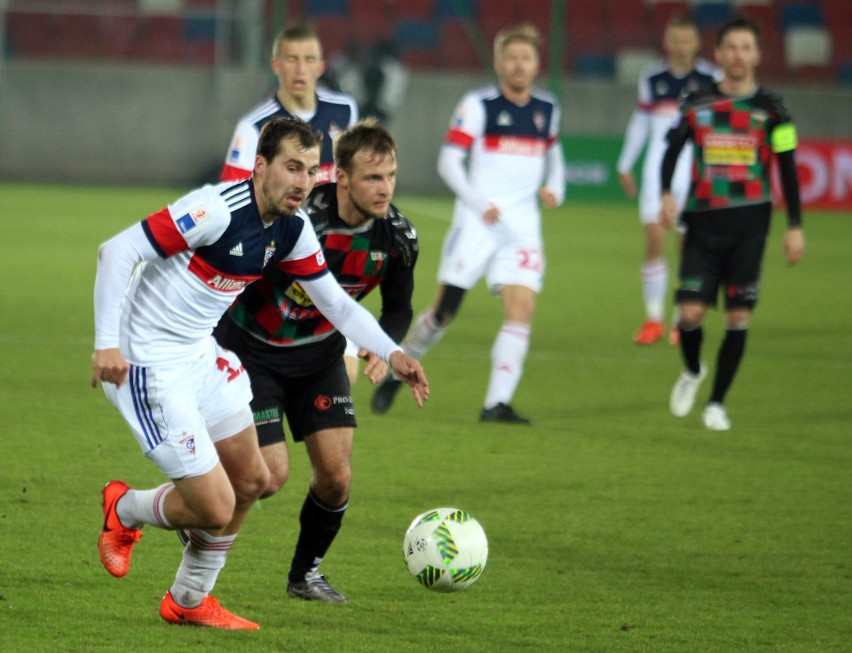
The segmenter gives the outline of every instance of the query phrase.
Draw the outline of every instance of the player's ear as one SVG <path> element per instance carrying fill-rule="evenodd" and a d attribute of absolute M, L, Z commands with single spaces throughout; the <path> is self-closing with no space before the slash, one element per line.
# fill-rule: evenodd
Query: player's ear
<path fill-rule="evenodd" d="M 347 184 L 347 175 L 345 170 L 340 167 L 335 167 L 336 181 L 341 187 L 345 187 Z"/>
<path fill-rule="evenodd" d="M 264 156 L 258 153 L 255 158 L 254 169 L 255 174 L 259 173 L 262 175 L 265 171 L 266 166 L 267 162 Z"/>

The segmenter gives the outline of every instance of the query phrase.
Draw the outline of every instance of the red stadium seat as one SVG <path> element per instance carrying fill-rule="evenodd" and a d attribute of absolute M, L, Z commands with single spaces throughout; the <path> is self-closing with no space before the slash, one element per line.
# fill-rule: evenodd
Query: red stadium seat
<path fill-rule="evenodd" d="M 397 20 L 429 20 L 433 19 L 435 10 L 435 0 L 401 0 L 396 3 Z"/>

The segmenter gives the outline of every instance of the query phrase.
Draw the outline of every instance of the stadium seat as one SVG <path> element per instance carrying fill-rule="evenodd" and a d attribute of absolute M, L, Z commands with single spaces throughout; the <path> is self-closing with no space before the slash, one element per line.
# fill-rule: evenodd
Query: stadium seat
<path fill-rule="evenodd" d="M 435 16 L 437 20 L 460 19 L 474 19 L 477 15 L 477 4 L 476 0 L 437 0 L 435 11 Z"/>
<path fill-rule="evenodd" d="M 734 16 L 734 9 L 728 2 L 709 2 L 696 5 L 693 13 L 696 24 L 700 31 L 709 30 L 716 30 L 723 23 Z"/>
<path fill-rule="evenodd" d="M 439 64 L 438 41 L 438 33 L 436 23 L 431 20 L 400 20 L 395 27 L 395 39 L 399 49 L 400 60 L 405 64 L 414 68 L 435 67 Z"/>
<path fill-rule="evenodd" d="M 139 60 L 160 63 L 182 63 L 184 56 L 183 20 L 180 16 L 162 15 L 141 16 L 139 23 L 139 34 L 136 43 L 136 56 Z"/>
<path fill-rule="evenodd" d="M 792 70 L 792 80 L 799 84 L 833 84 L 837 79 L 837 70 L 835 66 L 828 64 L 826 65 L 803 65 Z"/>
<path fill-rule="evenodd" d="M 101 53 L 101 47 L 99 41 L 98 16 L 86 14 L 61 14 L 57 16 L 58 23 L 54 38 L 53 53 L 64 58 L 75 59 L 96 59 Z"/>
<path fill-rule="evenodd" d="M 307 0 L 305 11 L 308 19 L 313 21 L 320 17 L 346 17 L 348 13 L 349 9 L 347 0 Z"/>
<path fill-rule="evenodd" d="M 586 53 L 576 57 L 574 65 L 574 73 L 577 77 L 584 78 L 613 78 L 615 71 L 615 63 L 614 59 L 611 55 L 603 53 L 597 54 Z"/>
<path fill-rule="evenodd" d="M 9 11 L 6 17 L 7 47 L 10 54 L 16 57 L 42 57 L 50 54 L 53 46 L 53 41 L 51 25 L 51 16 L 40 13 Z"/>
<path fill-rule="evenodd" d="M 824 26 L 821 8 L 815 4 L 796 3 L 782 6 L 780 11 L 781 27 L 785 31 L 793 27 L 818 26 Z"/>

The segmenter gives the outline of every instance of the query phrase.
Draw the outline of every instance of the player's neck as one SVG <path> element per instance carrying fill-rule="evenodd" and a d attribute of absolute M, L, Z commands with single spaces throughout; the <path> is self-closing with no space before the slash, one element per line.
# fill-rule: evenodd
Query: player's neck
<path fill-rule="evenodd" d="M 291 114 L 302 114 L 315 112 L 317 104 L 316 94 L 312 93 L 301 98 L 297 98 L 289 95 L 280 88 L 277 93 L 277 97 L 282 106 Z"/>
<path fill-rule="evenodd" d="M 352 227 L 358 227 L 365 224 L 372 219 L 372 216 L 367 215 L 355 206 L 349 198 L 347 193 L 338 186 L 337 193 L 337 208 L 338 216 L 347 224 Z"/>
<path fill-rule="evenodd" d="M 515 105 L 522 106 L 526 105 L 530 100 L 532 96 L 532 88 L 527 88 L 522 91 L 516 91 L 504 84 L 500 84 L 500 90 L 503 96 Z"/>
<path fill-rule="evenodd" d="M 676 77 L 682 77 L 691 72 L 694 68 L 694 61 L 686 62 L 681 62 L 670 60 L 669 59 L 668 64 L 669 71 Z"/>
<path fill-rule="evenodd" d="M 752 95 L 757 91 L 758 84 L 753 75 L 747 78 L 740 80 L 734 80 L 726 77 L 718 83 L 719 90 L 724 94 L 730 97 L 747 97 Z"/>

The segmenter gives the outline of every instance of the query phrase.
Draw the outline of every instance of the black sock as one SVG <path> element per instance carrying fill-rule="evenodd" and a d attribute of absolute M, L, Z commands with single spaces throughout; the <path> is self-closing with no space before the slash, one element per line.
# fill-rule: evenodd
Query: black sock
<path fill-rule="evenodd" d="M 735 330 L 728 329 L 718 352 L 717 366 L 712 393 L 710 398 L 711 402 L 723 403 L 725 396 L 731 385 L 744 353 L 747 330 L 743 329 Z"/>
<path fill-rule="evenodd" d="M 336 507 L 329 506 L 320 500 L 313 492 L 309 491 L 302 508 L 300 515 L 300 522 L 301 528 L 289 574 L 289 580 L 294 583 L 303 581 L 306 574 L 312 569 L 318 566 L 327 552 L 341 527 L 342 521 L 348 502 Z"/>
<path fill-rule="evenodd" d="M 683 360 L 688 371 L 696 375 L 700 373 L 700 351 L 703 338 L 703 330 L 700 324 L 692 329 L 681 324 L 679 325 L 680 335 L 680 347 Z"/>

